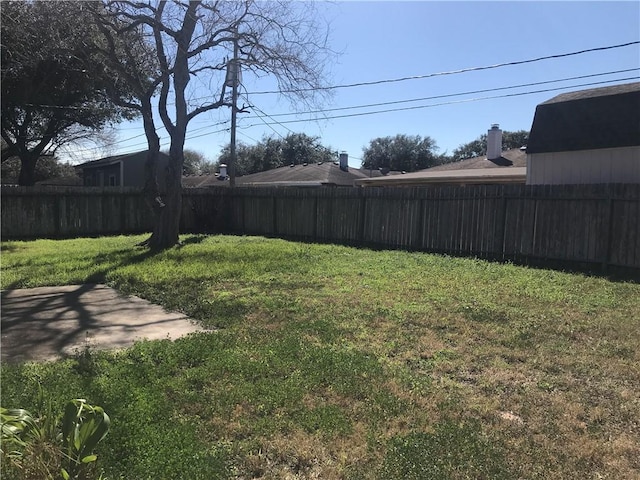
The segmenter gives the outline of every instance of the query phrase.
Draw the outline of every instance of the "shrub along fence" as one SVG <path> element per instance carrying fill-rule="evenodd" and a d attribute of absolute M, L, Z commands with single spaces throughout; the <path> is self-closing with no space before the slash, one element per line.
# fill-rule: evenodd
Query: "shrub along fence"
<path fill-rule="evenodd" d="M 640 269 L 640 185 L 613 185 L 526 186 L 522 185 L 441 186 L 385 188 L 236 188 L 184 189 L 181 231 L 262 235 L 310 241 L 327 242 L 382 248 L 396 248 L 524 262 L 558 262 L 569 265 Z M 112 188 L 78 188 L 54 189 L 2 187 L 2 239 L 75 236 L 142 232 L 151 230 L 151 218 L 139 190 Z"/>

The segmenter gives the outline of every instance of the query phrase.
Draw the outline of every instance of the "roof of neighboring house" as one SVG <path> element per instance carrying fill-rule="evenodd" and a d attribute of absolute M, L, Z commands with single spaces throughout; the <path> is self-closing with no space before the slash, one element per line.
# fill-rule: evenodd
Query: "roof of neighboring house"
<path fill-rule="evenodd" d="M 367 175 L 358 169 L 341 170 L 338 164 L 333 162 L 321 163 L 280 167 L 257 173 L 236 177 L 236 186 L 354 186 L 355 179 L 367 178 Z M 183 186 L 197 188 L 228 185 L 228 182 L 219 180 L 216 175 L 195 176 L 183 177 Z"/>
<path fill-rule="evenodd" d="M 489 160 L 486 156 L 482 156 L 445 164 L 398 176 L 382 177 L 355 181 L 357 186 L 414 186 L 430 184 L 445 184 L 449 185 L 511 183 L 524 183 L 526 178 L 526 153 L 519 149 L 510 149 L 502 152 L 501 158 Z"/>
<path fill-rule="evenodd" d="M 77 175 L 72 176 L 56 177 L 36 182 L 36 185 L 47 186 L 80 186 L 84 183 L 81 177 Z"/>
<path fill-rule="evenodd" d="M 525 183 L 526 177 L 526 167 L 503 167 L 501 168 L 476 168 L 444 170 L 437 170 L 429 169 L 397 176 L 373 178 L 357 180 L 355 185 L 364 187 L 379 186 L 420 186 L 432 184 L 451 185 L 490 184 L 517 183 Z"/>
<path fill-rule="evenodd" d="M 394 175 L 400 175 L 404 172 L 381 168 L 373 169 L 369 169 L 362 167 L 356 171 L 358 171 L 364 175 L 365 177 L 370 178 L 380 177 Z"/>
<path fill-rule="evenodd" d="M 559 95 L 537 106 L 527 146 L 527 154 L 623 147 L 640 145 L 640 82 L 566 93 Z"/>
<path fill-rule="evenodd" d="M 439 171 L 460 170 L 486 168 L 511 167 L 526 167 L 526 152 L 518 148 L 503 151 L 500 158 L 490 160 L 485 156 L 475 157 L 459 161 L 443 164 L 422 171 L 428 172 Z"/>
<path fill-rule="evenodd" d="M 129 161 L 133 159 L 140 160 L 146 160 L 147 150 L 133 153 L 105 157 L 100 159 L 91 161 L 76 165 L 76 168 L 80 168 L 82 169 L 89 168 L 93 168 L 111 165 L 120 161 Z M 160 156 L 163 157 L 163 156 L 168 158 L 168 155 L 160 151 Z"/>
<path fill-rule="evenodd" d="M 236 178 L 237 185 L 252 186 L 283 185 L 281 186 L 298 185 L 303 186 L 322 185 L 353 186 L 356 179 L 363 178 L 367 178 L 365 174 L 356 169 L 341 170 L 337 162 L 325 162 L 312 164 L 289 166 L 285 166 Z"/>
<path fill-rule="evenodd" d="M 208 174 L 202 175 L 191 175 L 182 177 L 182 186 L 188 188 L 200 188 L 223 185 L 225 182 L 219 180 L 218 175 Z"/>

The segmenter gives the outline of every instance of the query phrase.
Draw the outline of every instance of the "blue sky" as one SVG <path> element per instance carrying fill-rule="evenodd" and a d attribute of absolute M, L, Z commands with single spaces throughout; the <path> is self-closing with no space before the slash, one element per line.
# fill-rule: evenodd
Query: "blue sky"
<path fill-rule="evenodd" d="M 640 40 L 640 2 L 424 2 L 370 2 L 353 1 L 318 5 L 331 24 L 330 46 L 342 53 L 331 69 L 328 83 L 336 85 L 402 78 L 519 61 L 632 42 Z M 429 136 L 437 142 L 439 153 L 450 152 L 460 145 L 472 141 L 497 122 L 505 130 L 530 130 L 536 105 L 560 93 L 596 87 L 579 85 L 614 80 L 611 84 L 632 82 L 640 76 L 640 44 L 631 46 L 536 62 L 457 74 L 334 90 L 333 98 L 323 106 L 328 109 L 423 98 L 584 76 L 629 69 L 634 71 L 498 91 L 456 96 L 375 107 L 326 112 L 327 117 L 399 108 L 425 106 L 417 109 L 351 117 L 289 123 L 284 121 L 307 119 L 310 115 L 276 116 L 296 110 L 278 95 L 250 95 L 250 100 L 257 107 L 250 115 L 239 115 L 238 141 L 251 145 L 265 136 L 283 136 L 292 131 L 319 137 L 324 145 L 349 153 L 351 166 L 359 167 L 363 149 L 373 138 L 403 134 Z M 185 147 L 201 152 L 210 160 L 216 159 L 223 145 L 229 143 L 228 125 L 214 125 L 230 119 L 229 109 L 197 117 L 190 126 Z M 85 158 L 143 150 L 145 146 L 139 121 L 120 125 L 117 142 L 108 152 L 95 150 L 86 152 Z M 248 91 L 270 90 L 272 81 L 244 78 Z M 570 86 L 562 90 L 475 101 L 470 99 Z"/>

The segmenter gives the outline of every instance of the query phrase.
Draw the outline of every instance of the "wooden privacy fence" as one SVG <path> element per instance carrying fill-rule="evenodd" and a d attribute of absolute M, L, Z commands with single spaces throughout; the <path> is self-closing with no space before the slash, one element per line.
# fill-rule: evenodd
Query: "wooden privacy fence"
<path fill-rule="evenodd" d="M 17 238 L 62 238 L 122 233 L 135 233 L 149 231 L 152 227 L 152 220 L 149 210 L 139 189 L 135 188 L 69 187 L 10 187 L 2 186 L 1 219 L 1 234 L 3 240 Z"/>
<path fill-rule="evenodd" d="M 640 185 L 601 185 L 559 186 L 486 185 L 459 187 L 455 186 L 351 188 L 235 188 L 185 189 L 181 224 L 182 232 L 216 232 L 273 236 L 309 241 L 328 242 L 386 248 L 396 248 L 499 259 L 555 261 L 571 264 L 591 264 L 640 269 L 640 233 L 638 218 L 640 214 Z M 2 238 L 60 237 L 150 231 L 151 219 L 139 190 L 99 189 L 48 190 L 2 187 Z"/>

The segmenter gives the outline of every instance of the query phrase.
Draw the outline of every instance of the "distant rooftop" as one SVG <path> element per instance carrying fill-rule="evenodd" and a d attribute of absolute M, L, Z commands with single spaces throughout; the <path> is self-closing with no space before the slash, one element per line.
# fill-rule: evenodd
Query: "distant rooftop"
<path fill-rule="evenodd" d="M 634 82 L 636 83 L 623 84 L 597 88 L 577 91 L 560 94 L 542 103 L 541 105 L 564 102 L 606 96 L 617 95 L 640 91 L 640 82 Z"/>
<path fill-rule="evenodd" d="M 360 169 L 350 168 L 346 171 L 341 170 L 338 164 L 333 162 L 324 162 L 313 164 L 305 164 L 290 166 L 285 166 L 243 176 L 236 177 L 236 186 L 354 186 L 354 180 L 368 177 Z M 217 175 L 195 176 L 183 177 L 183 186 L 197 188 L 228 185 L 228 182 L 219 180 Z"/>
<path fill-rule="evenodd" d="M 90 168 L 94 167 L 110 165 L 120 161 L 125 161 L 133 159 L 137 159 L 146 158 L 147 150 L 132 153 L 110 156 L 95 160 L 82 163 L 74 166 L 77 168 Z M 160 152 L 160 156 L 168 157 L 167 153 Z"/>
<path fill-rule="evenodd" d="M 431 184 L 461 185 L 474 184 L 524 183 L 526 178 L 526 153 L 520 149 L 510 149 L 502 152 L 502 156 L 498 159 L 488 160 L 486 156 L 481 156 L 437 166 L 415 172 L 394 176 L 357 180 L 356 185 L 361 186 L 415 186 Z"/>
<path fill-rule="evenodd" d="M 526 152 L 518 148 L 506 150 L 501 153 L 501 157 L 490 160 L 485 156 L 487 155 L 439 165 L 422 171 L 426 172 L 452 170 L 474 169 L 483 168 L 514 167 L 526 167 Z"/>

